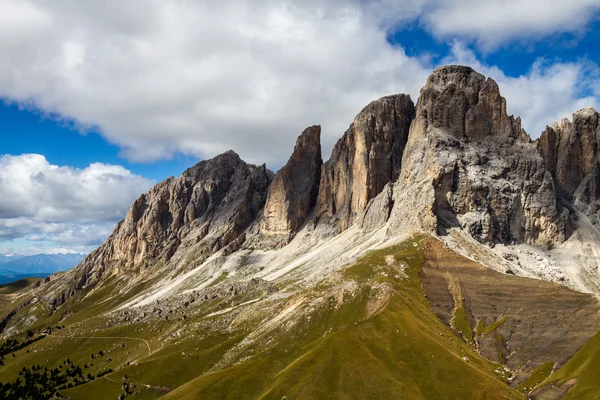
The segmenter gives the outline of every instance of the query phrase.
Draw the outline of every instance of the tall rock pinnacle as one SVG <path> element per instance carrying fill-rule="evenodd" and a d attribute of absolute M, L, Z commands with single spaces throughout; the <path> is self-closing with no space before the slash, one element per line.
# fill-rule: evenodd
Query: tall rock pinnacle
<path fill-rule="evenodd" d="M 367 105 L 356 117 L 344 135 L 336 144 L 329 160 L 323 164 L 316 214 L 317 219 L 331 219 L 343 230 L 353 224 L 356 216 L 366 208 L 368 202 L 381 192 L 385 185 L 396 180 L 400 173 L 403 153 L 408 137 L 409 127 L 415 111 L 413 102 L 408 95 L 401 94 L 384 97 Z"/>
<path fill-rule="evenodd" d="M 514 118 L 507 115 L 505 99 L 500 95 L 499 87 L 494 80 L 485 78 L 482 74 L 475 72 L 472 68 L 463 66 L 445 66 L 437 69 L 431 74 L 421 92 L 418 107 L 419 116 L 427 123 L 429 127 L 441 129 L 457 138 L 482 139 L 491 134 L 515 138 L 528 139 L 521 127 L 520 118 Z"/>
<path fill-rule="evenodd" d="M 446 66 L 435 70 L 422 90 L 403 159 L 402 174 L 395 191 L 394 208 L 392 215 L 397 224 L 442 230 L 460 226 L 479 241 L 487 243 L 505 243 L 520 242 L 548 244 L 562 241 L 568 232 L 566 212 L 557 204 L 553 180 L 535 146 L 520 126 L 520 120 L 507 115 L 505 99 L 501 97 L 497 83 L 467 67 L 459 66 Z"/>
<path fill-rule="evenodd" d="M 320 179 L 322 160 L 320 139 L 321 129 L 319 125 L 306 128 L 298 138 L 293 152 L 286 165 L 277 172 L 269 190 L 268 196 L 260 226 L 261 231 L 268 235 L 281 235 L 283 243 L 287 243 L 304 222 L 316 204 Z"/>
<path fill-rule="evenodd" d="M 573 122 L 563 119 L 560 125 L 556 123 L 542 134 L 538 142 L 538 146 L 544 158 L 546 167 L 554 176 L 560 196 L 570 200 L 577 194 L 579 199 L 589 203 L 600 198 L 599 175 L 600 157 L 600 114 L 591 108 L 587 108 L 573 113 Z"/>

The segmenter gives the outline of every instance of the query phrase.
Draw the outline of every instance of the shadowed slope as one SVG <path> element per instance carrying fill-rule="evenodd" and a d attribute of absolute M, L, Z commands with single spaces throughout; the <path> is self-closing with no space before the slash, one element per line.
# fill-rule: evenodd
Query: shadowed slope
<path fill-rule="evenodd" d="M 556 284 L 538 280 L 502 274 L 489 269 L 446 248 L 440 242 L 431 240 L 425 248 L 425 265 L 420 274 L 424 290 L 433 310 L 440 319 L 453 327 L 488 359 L 506 364 L 516 375 L 512 386 L 523 383 L 531 374 L 546 370 L 535 383 L 539 383 L 549 376 L 553 369 L 561 367 L 600 330 L 600 308 L 596 296 L 576 292 Z M 523 387 L 532 388 L 531 383 Z"/>

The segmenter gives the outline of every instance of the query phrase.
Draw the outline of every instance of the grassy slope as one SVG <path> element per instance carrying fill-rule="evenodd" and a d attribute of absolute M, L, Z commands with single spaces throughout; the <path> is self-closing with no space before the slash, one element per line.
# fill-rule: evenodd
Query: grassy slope
<path fill-rule="evenodd" d="M 567 400 L 597 400 L 600 395 L 600 331 L 583 347 L 576 354 L 569 362 L 549 377 L 542 385 L 556 385 L 560 386 L 568 382 L 574 382 L 574 384 L 568 391 L 564 399 Z"/>
<path fill-rule="evenodd" d="M 452 321 L 452 325 L 460 332 L 468 343 L 471 343 L 473 340 L 473 332 L 470 326 L 466 316 L 465 309 L 462 307 L 456 309 L 454 313 Z"/>
<path fill-rule="evenodd" d="M 372 295 L 370 285 L 365 285 L 354 297 L 345 299 L 342 308 L 316 312 L 302 337 L 286 337 L 282 334 L 277 345 L 261 352 L 249 360 L 226 369 L 201 376 L 166 395 L 164 399 L 280 399 L 285 396 L 290 399 L 370 399 L 393 398 L 416 399 L 502 399 L 523 398 L 520 394 L 510 389 L 495 372 L 496 365 L 476 355 L 433 314 L 420 288 L 418 273 L 423 261 L 421 250 L 412 241 L 402 245 L 371 253 L 349 270 L 346 277 L 360 282 L 390 283 L 395 290 L 385 308 L 376 315 L 366 318 L 366 306 Z M 385 263 L 385 255 L 393 255 L 395 259 L 408 265 L 408 279 L 396 279 L 385 277 L 382 273 L 393 276 L 397 273 Z M 469 362 L 462 360 L 467 355 Z"/>
<path fill-rule="evenodd" d="M 0 285 L 0 294 L 11 294 L 19 291 L 23 289 L 28 287 L 41 279 L 42 278 L 24 278 L 11 283 L 5 284 Z"/>
<path fill-rule="evenodd" d="M 152 341 L 151 328 L 132 325 L 116 329 L 106 329 L 103 314 L 130 298 L 150 284 L 146 282 L 127 292 L 122 293 L 116 289 L 116 282 L 108 281 L 106 285 L 96 291 L 85 290 L 77 294 L 60 307 L 55 313 L 51 314 L 48 306 L 42 302 L 27 306 L 21 312 L 37 318 L 28 328 L 36 333 L 49 326 L 66 325 L 66 329 L 58 330 L 44 339 L 16 352 L 15 357 L 9 356 L 5 357 L 5 366 L 0 367 L 0 382 L 9 382 L 15 380 L 21 368 L 36 365 L 51 368 L 59 367 L 67 358 L 84 369 L 84 375 L 91 374 L 95 376 L 98 372 L 111 368 L 115 370 L 122 368 L 128 362 L 132 362 L 148 356 L 148 350 L 144 342 L 135 338 L 147 338 Z M 83 392 L 81 396 L 73 396 L 73 399 L 116 398 L 122 392 L 121 388 L 122 382 L 112 382 L 109 377 L 114 373 L 68 391 Z M 25 300 L 6 298 L 6 311 L 13 308 Z M 106 353 L 104 357 L 91 358 L 92 353 L 96 354 L 101 350 Z M 142 388 L 141 398 L 146 398 L 147 389 Z M 153 394 L 150 398 L 160 397 L 165 391 Z M 24 341 L 24 335 L 20 334 L 16 338 Z M 72 316 L 63 320 L 64 315 Z M 112 338 L 101 338 L 109 335 Z M 83 367 L 88 363 L 88 368 Z"/>
<path fill-rule="evenodd" d="M 525 393 L 529 393 L 537 386 L 550 376 L 552 372 L 554 367 L 554 363 L 548 362 L 543 364 L 534 370 L 531 374 L 527 380 L 526 380 L 518 386 L 518 390 L 519 390 Z"/>
<path fill-rule="evenodd" d="M 351 281 L 357 282 L 358 290 L 343 299 L 340 307 L 317 307 L 308 318 L 290 331 L 275 332 L 272 344 L 254 349 L 251 356 L 220 370 L 214 366 L 256 326 L 247 326 L 231 334 L 204 332 L 201 327 L 177 343 L 162 348 L 159 332 L 174 332 L 186 321 L 160 321 L 150 324 L 130 325 L 107 329 L 101 314 L 135 293 L 120 293 L 110 284 L 95 292 L 82 294 L 79 302 L 74 299 L 65 307 L 78 312 L 64 321 L 68 327 L 18 352 L 16 358 L 6 357 L 7 365 L 0 368 L 0 382 L 14 379 L 22 367 L 38 364 L 52 368 L 68 357 L 81 366 L 92 363 L 85 372 L 94 374 L 104 368 L 114 368 L 115 372 L 84 385 L 60 392 L 74 400 L 116 398 L 122 391 L 123 376 L 136 383 L 137 399 L 197 399 L 281 399 L 284 395 L 289 399 L 367 399 L 392 398 L 415 399 L 518 399 L 524 396 L 506 386 L 504 376 L 496 372 L 497 365 L 480 357 L 434 315 L 421 289 L 419 271 L 423 262 L 422 248 L 409 241 L 401 245 L 371 253 L 347 270 L 335 286 Z M 600 335 L 597 335 L 566 365 L 542 384 L 577 381 L 568 393 L 568 399 L 593 399 L 600 387 L 597 381 L 600 362 Z M 388 285 L 394 289 L 388 300 L 374 316 L 368 310 L 374 299 L 381 295 L 380 285 Z M 312 293 L 302 293 L 312 298 L 327 298 L 332 288 L 322 284 Z M 548 375 L 548 368 L 541 368 L 527 383 L 527 387 L 535 386 Z M 478 324 L 476 335 L 490 333 L 504 321 L 500 319 L 489 326 Z M 397 267 L 401 263 L 407 265 L 407 278 L 400 278 Z M 90 360 L 90 354 L 102 350 L 107 353 L 102 359 Z M 105 337 L 95 339 L 64 337 L 82 335 L 87 331 L 92 336 Z M 391 255 L 396 259 L 395 265 L 389 265 L 385 258 Z M 38 323 L 57 322 L 56 315 Z M 148 340 L 152 353 L 140 339 Z"/>

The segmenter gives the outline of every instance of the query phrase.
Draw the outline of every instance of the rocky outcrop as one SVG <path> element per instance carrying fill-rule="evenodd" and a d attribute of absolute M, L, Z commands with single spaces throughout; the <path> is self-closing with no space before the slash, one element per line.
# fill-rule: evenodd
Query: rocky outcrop
<path fill-rule="evenodd" d="M 229 151 L 212 159 L 201 162 L 186 171 L 178 178 L 170 178 L 158 184 L 147 193 L 138 198 L 131 207 L 124 221 L 120 222 L 113 233 L 102 246 L 88 256 L 79 267 L 80 274 L 78 287 L 82 287 L 101 279 L 103 275 L 118 272 L 138 271 L 159 261 L 168 262 L 181 245 L 194 246 L 197 262 L 235 241 L 258 216 L 264 205 L 273 175 L 264 165 L 257 167 L 243 162 L 235 152 Z"/>
<path fill-rule="evenodd" d="M 461 227 L 482 243 L 504 243 L 523 242 L 547 245 L 563 241 L 568 228 L 566 212 L 560 209 L 556 201 L 554 184 L 550 173 L 546 171 L 544 161 L 521 127 L 519 119 L 507 115 L 505 98 L 501 97 L 497 83 L 467 67 L 448 66 L 435 69 L 422 90 L 406 148 L 400 181 L 395 187 L 395 209 L 392 214 L 392 220 L 417 222 L 425 229 L 438 231 L 453 227 Z M 411 204 L 407 204 L 406 195 L 419 190 L 427 194 L 423 197 L 411 200 Z M 411 214 L 420 213 L 419 219 L 409 218 Z M 424 186 L 433 186 L 428 192 Z M 406 223 L 398 223 L 406 228 Z"/>
<path fill-rule="evenodd" d="M 553 176 L 557 190 L 558 196 L 562 199 L 572 203 L 594 220 L 598 220 L 600 192 L 600 114 L 591 108 L 587 108 L 573 113 L 573 123 L 564 118 L 560 124 L 554 123 L 552 127 L 547 127 L 537 142 L 540 151 L 543 157 L 547 169 Z"/>
<path fill-rule="evenodd" d="M 287 244 L 305 221 L 316 204 L 320 180 L 321 168 L 322 163 L 320 138 L 321 130 L 320 126 L 311 126 L 303 131 L 298 138 L 293 152 L 286 165 L 277 172 L 269 189 L 263 217 L 260 223 L 260 230 L 265 235 L 278 237 L 278 244 Z"/>
<path fill-rule="evenodd" d="M 425 127 L 429 129 L 438 129 L 455 138 L 467 141 L 486 141 L 495 137 L 518 139 L 528 143 L 529 138 L 521 127 L 520 118 L 516 118 L 507 115 L 505 99 L 500 95 L 499 88 L 495 81 L 476 72 L 469 67 L 459 66 L 446 66 L 436 69 L 430 76 L 422 90 L 417 107 L 417 116 L 425 123 Z"/>
<path fill-rule="evenodd" d="M 579 204 L 587 215 L 600 215 L 598 204 L 600 186 L 598 145 L 600 134 L 598 113 L 588 109 L 575 113 L 573 125 L 567 121 L 548 129 L 537 143 L 533 143 L 521 127 L 520 119 L 507 115 L 506 104 L 496 83 L 468 67 L 446 66 L 435 70 L 422 90 L 416 108 L 408 95 L 403 94 L 384 97 L 369 104 L 358 114 L 325 163 L 321 161 L 320 126 L 309 127 L 300 135 L 289 161 L 275 176 L 263 166 L 248 165 L 231 151 L 196 165 L 177 178 L 166 179 L 138 199 L 107 241 L 84 260 L 77 270 L 77 289 L 120 271 L 134 275 L 163 261 L 172 275 L 195 268 L 219 251 L 223 258 L 241 249 L 271 249 L 287 244 L 312 215 L 310 229 L 323 226 L 325 234 L 342 231 L 357 223 L 365 231 L 386 227 L 391 234 L 412 230 L 443 231 L 449 228 L 462 228 L 481 243 L 524 243 L 552 246 L 565 240 L 574 228 L 571 203 Z"/>
<path fill-rule="evenodd" d="M 371 103 L 358 114 L 344 135 L 336 144 L 329 160 L 323 164 L 315 217 L 320 221 L 330 221 L 343 230 L 356 222 L 356 217 L 364 211 L 369 201 L 379 194 L 387 183 L 395 181 L 400 173 L 404 148 L 408 139 L 408 133 L 411 121 L 414 116 L 414 104 L 408 95 L 401 94 L 382 98 Z"/>

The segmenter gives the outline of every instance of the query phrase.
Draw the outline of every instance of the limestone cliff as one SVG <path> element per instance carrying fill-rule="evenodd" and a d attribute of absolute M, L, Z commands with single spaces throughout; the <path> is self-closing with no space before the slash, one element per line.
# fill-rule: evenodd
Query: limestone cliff
<path fill-rule="evenodd" d="M 356 117 L 344 135 L 336 144 L 329 160 L 323 165 L 316 209 L 316 219 L 330 221 L 343 230 L 356 222 L 356 217 L 364 211 L 369 201 L 381 192 L 385 185 L 396 180 L 400 173 L 403 153 L 408 137 L 409 126 L 414 116 L 414 105 L 409 96 L 401 94 L 382 98 L 367 105 Z"/>
<path fill-rule="evenodd" d="M 586 214 L 595 222 L 599 222 L 600 180 L 600 114 L 591 108 L 587 108 L 573 113 L 573 122 L 563 118 L 560 124 L 554 123 L 552 127 L 548 127 L 538 141 L 538 147 L 544 159 L 546 168 L 553 176 L 557 189 L 557 193 L 560 198 L 577 206 L 579 210 Z"/>
<path fill-rule="evenodd" d="M 546 245 L 561 242 L 568 231 L 567 214 L 557 204 L 553 180 L 535 146 L 520 126 L 520 120 L 507 115 L 505 98 L 501 97 L 497 83 L 465 66 L 445 66 L 435 70 L 422 90 L 416 109 L 416 117 L 412 124 L 403 160 L 401 177 L 394 189 L 394 209 L 391 222 L 405 227 L 409 224 L 421 226 L 428 230 L 443 230 L 452 227 L 462 227 L 479 241 L 489 243 L 507 243 L 522 242 Z M 416 198 L 414 193 L 423 193 Z"/>
<path fill-rule="evenodd" d="M 260 223 L 260 229 L 263 234 L 276 237 L 277 245 L 286 244 L 306 220 L 316 203 L 318 193 L 322 163 L 320 138 L 321 132 L 320 126 L 313 126 L 306 129 L 298 138 L 293 152 L 286 165 L 277 172 L 269 189 L 263 217 Z"/>

